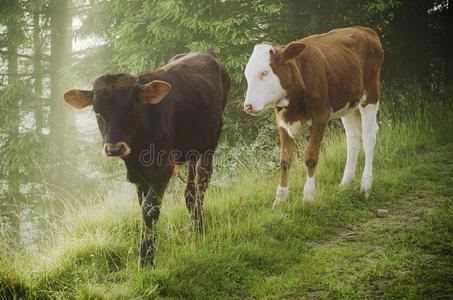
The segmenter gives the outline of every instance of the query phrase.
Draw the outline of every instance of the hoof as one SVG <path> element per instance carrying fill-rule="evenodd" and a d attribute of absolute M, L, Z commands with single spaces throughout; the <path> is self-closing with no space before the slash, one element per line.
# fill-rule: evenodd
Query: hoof
<path fill-rule="evenodd" d="M 315 183 L 314 176 L 312 177 L 307 177 L 307 181 L 304 187 L 304 194 L 303 199 L 308 201 L 312 201 L 314 199 L 315 195 Z"/>
<path fill-rule="evenodd" d="M 305 193 L 304 191 L 304 195 L 303 200 L 307 201 L 311 201 L 314 200 L 314 192 L 313 194 L 309 193 Z"/>
<path fill-rule="evenodd" d="M 367 177 L 362 177 L 362 180 L 360 190 L 362 194 L 363 194 L 366 199 L 368 199 L 371 193 L 372 179 L 374 178 L 371 176 Z"/>
<path fill-rule="evenodd" d="M 151 241 L 149 240 L 143 240 L 141 243 L 140 247 L 139 258 L 139 263 L 140 267 L 152 267 L 153 265 L 154 251 L 154 247 Z"/>
<path fill-rule="evenodd" d="M 153 258 L 151 257 L 140 257 L 139 260 L 139 266 L 143 268 L 153 268 Z"/>
<path fill-rule="evenodd" d="M 341 182 L 341 186 L 345 186 L 351 184 L 354 180 L 355 179 L 354 176 L 350 176 L 345 174 L 345 177 L 344 175 Z"/>
<path fill-rule="evenodd" d="M 288 187 L 283 187 L 279 185 L 276 191 L 276 196 L 274 201 L 273 204 L 272 208 L 273 208 L 277 205 L 282 201 L 286 201 L 288 197 L 289 193 L 289 191 Z"/>
<path fill-rule="evenodd" d="M 368 189 L 361 188 L 360 190 L 362 194 L 363 194 L 366 199 L 368 199 L 370 197 L 371 191 L 372 190 Z"/>

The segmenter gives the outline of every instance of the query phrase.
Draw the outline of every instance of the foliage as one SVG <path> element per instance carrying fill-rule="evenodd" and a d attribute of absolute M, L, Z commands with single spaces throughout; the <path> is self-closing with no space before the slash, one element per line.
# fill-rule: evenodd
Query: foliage
<path fill-rule="evenodd" d="M 30 99 L 33 94 L 27 83 L 16 82 L 15 84 L 10 85 L 0 92 L 0 116 L 4 121 L 3 126 L 3 136 L 4 138 L 10 128 L 20 127 L 20 134 L 13 139 L 0 140 L 0 143 L 3 145 L 0 159 L 3 163 L 0 167 L 2 168 L 0 174 L 7 177 L 10 172 L 19 172 L 26 173 L 32 170 L 27 167 L 30 161 L 24 161 L 22 157 L 16 154 L 21 153 L 28 153 L 27 156 L 30 160 L 39 156 L 39 150 L 43 148 L 36 134 L 30 124 L 25 124 L 24 116 L 30 113 L 32 108 Z M 20 103 L 22 108 L 21 114 L 18 115 L 11 112 L 11 107 L 14 107 L 16 103 Z M 30 149 L 37 149 L 38 151 L 30 151 Z"/>
<path fill-rule="evenodd" d="M 158 0 L 108 1 L 91 1 L 94 9 L 87 15 L 78 36 L 98 36 L 105 40 L 105 46 L 93 51 L 74 68 L 80 72 L 79 79 L 86 75 L 86 67 L 90 70 L 89 76 L 85 77 L 84 82 L 100 73 L 125 71 L 133 73 L 142 73 L 162 66 L 177 53 L 210 49 L 214 49 L 220 60 L 230 72 L 233 82 L 226 114 L 224 140 L 232 144 L 241 137 L 248 139 L 255 138 L 260 127 L 272 124 L 270 114 L 251 119 L 241 111 L 246 86 L 243 71 L 254 45 L 265 41 L 281 45 L 308 35 L 327 31 L 333 28 L 357 25 L 369 26 L 377 31 L 381 37 L 386 54 L 386 60 L 382 76 L 388 82 L 399 80 L 415 80 L 427 90 L 433 87 L 446 87 L 447 77 L 445 71 L 445 62 L 437 58 L 448 55 L 441 38 L 447 29 L 443 18 L 449 13 L 443 2 L 421 1 L 423 5 L 416 5 L 409 1 L 382 0 L 376 1 L 363 0 L 359 1 L 266 1 L 216 0 L 188 1 Z M 417 35 L 407 34 L 413 30 L 406 26 L 415 22 L 420 26 Z M 421 59 L 415 58 L 421 51 L 430 53 Z M 435 13 L 429 13 L 428 9 L 433 6 L 440 7 Z M 402 30 L 400 18 L 405 18 L 406 22 Z M 417 47 L 407 44 L 407 40 L 413 40 Z M 424 14 L 423 23 L 417 18 Z M 430 43 L 423 43 L 424 38 Z"/>

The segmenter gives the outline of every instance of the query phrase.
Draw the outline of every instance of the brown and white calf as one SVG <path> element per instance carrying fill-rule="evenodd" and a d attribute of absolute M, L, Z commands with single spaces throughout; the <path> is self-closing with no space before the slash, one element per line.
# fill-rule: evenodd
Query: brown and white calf
<path fill-rule="evenodd" d="M 254 115 L 261 113 L 266 108 L 274 107 L 281 144 L 281 176 L 274 205 L 288 197 L 288 172 L 293 159 L 294 141 L 304 130 L 309 129 L 310 135 L 304 158 L 308 171 L 307 180 L 304 189 L 304 199 L 311 200 L 315 197 L 315 170 L 318 160 L 320 146 L 329 119 L 341 118 L 345 128 L 347 140 L 347 159 L 342 182 L 342 186 L 354 181 L 356 164 L 361 136 L 365 155 L 365 167 L 362 175 L 361 190 L 368 199 L 372 184 L 372 161 L 378 128 L 376 119 L 379 103 L 379 76 L 384 54 L 378 35 L 368 27 L 355 27 L 336 29 L 324 34 L 313 35 L 291 43 L 283 47 L 278 47 L 267 44 L 256 45 L 245 70 L 248 86 L 244 109 L 247 113 Z"/>

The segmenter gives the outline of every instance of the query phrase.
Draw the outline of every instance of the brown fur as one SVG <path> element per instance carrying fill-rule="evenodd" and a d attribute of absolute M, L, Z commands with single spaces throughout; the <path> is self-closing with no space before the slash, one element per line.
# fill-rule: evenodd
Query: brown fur
<path fill-rule="evenodd" d="M 78 109 L 80 109 L 92 104 L 92 99 L 93 95 L 92 91 L 87 91 L 75 89 L 72 89 L 64 94 L 63 96 L 65 101 L 69 104 L 73 106 Z"/>
<path fill-rule="evenodd" d="M 121 73 L 119 74 L 108 74 L 97 77 L 94 81 L 93 86 L 93 90 L 101 90 L 105 89 L 106 90 L 113 91 L 121 89 L 129 89 L 134 87 L 137 83 L 138 78 L 136 76 L 126 73 Z"/>
<path fill-rule="evenodd" d="M 165 66 L 160 67 L 160 68 L 146 74 L 144 75 L 154 75 L 162 73 L 167 71 L 171 68 L 192 57 L 196 55 L 200 55 L 197 53 L 187 53 L 189 54 L 185 54 L 177 55 L 176 58 L 172 58 Z"/>
<path fill-rule="evenodd" d="M 161 201 L 173 173 L 177 171 L 186 162 L 189 166 L 187 185 L 185 191 L 186 205 L 192 216 L 197 230 L 202 231 L 202 211 L 204 196 L 212 171 L 212 159 L 223 125 L 222 114 L 225 107 L 230 86 L 230 78 L 228 72 L 209 50 L 193 54 L 183 54 L 159 70 L 138 77 L 128 74 L 107 74 L 99 77 L 93 82 L 94 91 L 86 91 L 72 90 L 65 94 L 65 100 L 74 107 L 82 108 L 93 103 L 102 137 L 105 144 L 104 153 L 113 156 L 119 156 L 124 160 L 127 170 L 127 179 L 137 185 L 137 193 L 142 210 L 143 221 L 144 225 L 140 247 L 140 265 L 151 265 L 153 260 L 155 233 L 155 225 L 159 217 Z"/>

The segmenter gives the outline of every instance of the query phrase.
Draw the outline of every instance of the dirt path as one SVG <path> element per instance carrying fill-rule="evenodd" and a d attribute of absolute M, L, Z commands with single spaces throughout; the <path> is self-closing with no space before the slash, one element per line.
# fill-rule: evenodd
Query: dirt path
<path fill-rule="evenodd" d="M 406 235 L 412 232 L 419 226 L 424 223 L 426 218 L 438 209 L 442 202 L 446 201 L 448 197 L 435 195 L 435 191 L 424 190 L 408 193 L 386 207 L 375 207 L 376 217 L 366 222 L 357 224 L 347 224 L 345 230 L 325 241 L 313 242 L 313 255 L 329 257 L 329 252 L 333 258 L 336 255 L 341 257 L 337 260 L 333 259 L 338 266 L 339 272 L 335 271 L 339 284 L 361 290 L 360 294 L 373 298 L 385 296 L 393 284 L 395 279 L 403 281 L 412 276 L 413 269 L 407 266 L 412 263 L 395 264 L 391 270 L 391 276 L 379 274 L 373 276 L 375 272 L 379 272 L 387 263 L 387 256 L 394 254 L 392 250 L 387 249 L 394 247 L 395 241 L 399 239 L 402 234 Z M 418 258 L 426 263 L 438 259 L 433 255 L 425 253 Z M 321 291 L 316 291 L 306 296 L 313 298 L 323 298 L 327 296 Z M 377 217 L 377 208 L 387 209 L 389 214 L 385 217 Z"/>

